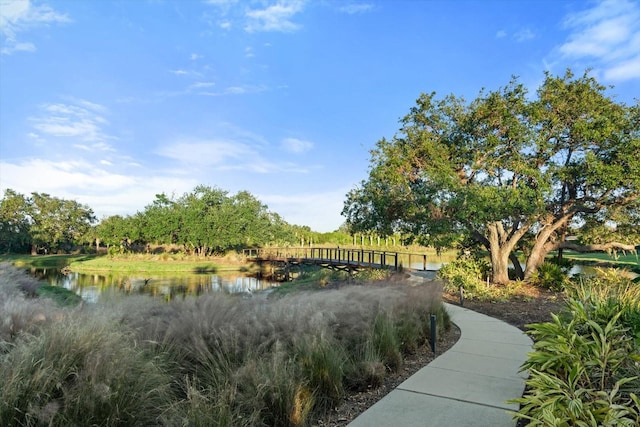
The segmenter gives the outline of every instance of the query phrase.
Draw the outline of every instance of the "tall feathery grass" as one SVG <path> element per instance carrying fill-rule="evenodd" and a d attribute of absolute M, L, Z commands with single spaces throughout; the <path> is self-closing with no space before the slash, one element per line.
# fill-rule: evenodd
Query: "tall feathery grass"
<path fill-rule="evenodd" d="M 437 314 L 441 331 L 450 327 L 449 319 L 440 301 L 441 288 L 434 285 L 412 285 L 396 281 L 391 285 L 378 284 L 310 292 L 294 292 L 278 297 L 255 296 L 251 298 L 219 294 L 166 303 L 144 296 L 115 297 L 98 305 L 60 306 L 54 301 L 34 297 L 24 290 L 34 286 L 30 279 L 6 265 L 0 265 L 0 307 L 3 313 L 0 328 L 0 425 L 133 425 L 308 426 L 349 392 L 380 386 L 387 374 L 401 367 L 405 355 L 428 343 L 430 314 Z"/>

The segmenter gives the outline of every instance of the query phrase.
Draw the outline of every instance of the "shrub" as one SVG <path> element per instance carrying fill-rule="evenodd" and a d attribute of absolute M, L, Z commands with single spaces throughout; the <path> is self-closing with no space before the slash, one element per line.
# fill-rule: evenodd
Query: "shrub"
<path fill-rule="evenodd" d="M 640 348 L 633 338 L 626 322 L 623 318 L 629 306 L 638 308 L 638 289 L 621 286 L 619 278 L 612 276 L 608 278 L 595 278 L 584 282 L 571 292 L 571 296 L 567 302 L 567 311 L 562 316 L 554 315 L 552 322 L 529 325 L 529 334 L 535 339 L 534 350 L 522 368 L 530 371 L 526 392 L 523 397 L 512 401 L 522 405 L 516 417 L 530 421 L 529 425 L 638 425 L 640 421 L 640 401 L 635 393 L 640 389 Z"/>
<path fill-rule="evenodd" d="M 538 267 L 531 280 L 531 282 L 537 286 L 554 291 L 563 291 L 569 284 L 568 270 L 571 268 L 569 265 L 565 266 L 558 265 L 556 262 L 546 261 Z"/>
<path fill-rule="evenodd" d="M 601 324 L 606 324 L 616 315 L 620 312 L 620 324 L 630 329 L 638 344 L 640 344 L 640 286 L 627 277 L 618 273 L 615 269 L 597 269 L 594 276 L 582 278 L 576 285 L 567 289 L 567 294 L 582 302 L 587 308 L 594 320 Z"/>
<path fill-rule="evenodd" d="M 453 261 L 443 265 L 438 272 L 438 276 L 446 281 L 445 287 L 445 291 L 450 292 L 457 292 L 461 286 L 470 296 L 476 290 L 483 285 L 490 269 L 486 262 L 474 257 L 465 257 Z"/>
<path fill-rule="evenodd" d="M 489 283 L 488 278 L 490 274 L 491 268 L 488 262 L 484 259 L 473 256 L 469 256 L 455 260 L 442 266 L 438 273 L 439 277 L 445 280 L 444 290 L 449 293 L 453 294 L 457 294 L 462 286 L 465 298 L 469 299 L 490 300 L 507 300 L 511 295 L 515 294 L 521 285 L 519 282 L 511 283 L 507 285 L 498 285 Z"/>

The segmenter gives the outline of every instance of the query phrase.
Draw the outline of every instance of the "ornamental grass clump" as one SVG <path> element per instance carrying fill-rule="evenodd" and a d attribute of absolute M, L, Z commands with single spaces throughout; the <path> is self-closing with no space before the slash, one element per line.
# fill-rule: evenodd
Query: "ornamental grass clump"
<path fill-rule="evenodd" d="M 430 313 L 438 313 L 442 330 L 451 326 L 439 299 L 440 288 L 400 286 L 356 286 L 312 292 L 295 292 L 274 298 L 246 298 L 220 294 L 173 302 L 161 308 L 153 307 L 150 313 L 140 312 L 127 318 L 126 323 L 139 332 L 139 340 L 156 348 L 156 352 L 168 355 L 182 378 L 181 393 L 185 401 L 180 422 L 211 418 L 215 412 L 223 417 L 219 424 L 233 419 L 232 425 L 307 425 L 313 417 L 332 407 L 350 390 L 364 390 L 381 385 L 387 372 L 399 369 L 406 348 L 427 344 Z M 414 317 L 414 330 L 418 332 L 411 345 L 405 344 L 408 334 L 402 331 L 409 313 Z M 217 402 L 225 402 L 225 410 L 216 409 Z M 211 411 L 209 415 L 197 414 L 201 410 Z"/>
<path fill-rule="evenodd" d="M 172 399 L 170 388 L 172 380 L 166 371 L 162 360 L 147 354 L 137 345 L 131 333 L 116 326 L 106 319 L 82 314 L 43 326 L 37 334 L 24 334 L 14 342 L 13 348 L 0 359 L 0 425 L 6 426 L 19 425 L 158 425 L 162 408 L 166 408 Z"/>
<path fill-rule="evenodd" d="M 1 286 L 4 278 L 14 278 L 12 270 L 4 276 L 0 269 L 0 301 L 2 313 L 0 364 L 0 425 L 15 426 L 44 425 L 208 425 L 245 427 L 263 425 L 308 426 L 352 390 L 367 390 L 382 384 L 386 375 L 402 366 L 404 355 L 428 343 L 430 314 L 438 314 L 438 330 L 447 330 L 451 324 L 440 300 L 441 289 L 436 285 L 411 286 L 397 279 L 392 285 L 377 284 L 291 293 L 269 298 L 264 295 L 246 297 L 222 293 L 168 302 L 144 296 L 107 295 L 97 304 L 84 304 L 77 307 L 60 307 L 52 300 L 28 296 L 14 285 Z"/>
<path fill-rule="evenodd" d="M 527 420 L 531 426 L 581 425 L 588 426 L 613 425 L 640 426 L 640 401 L 637 394 L 640 389 L 640 345 L 634 339 L 632 327 L 638 308 L 638 285 L 627 286 L 626 280 L 610 273 L 581 281 L 577 287 L 570 291 L 565 313 L 553 316 L 552 322 L 529 325 L 529 333 L 535 341 L 534 349 L 522 369 L 530 371 L 524 396 L 512 401 L 520 404 L 521 408 L 516 417 Z"/>

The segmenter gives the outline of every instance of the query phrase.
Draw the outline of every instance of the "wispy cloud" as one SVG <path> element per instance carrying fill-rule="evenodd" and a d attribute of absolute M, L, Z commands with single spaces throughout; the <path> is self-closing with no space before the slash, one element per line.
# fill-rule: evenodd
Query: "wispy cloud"
<path fill-rule="evenodd" d="M 344 201 L 344 196 L 350 189 L 345 187 L 328 192 L 312 192 L 308 191 L 302 194 L 289 194 L 285 195 L 277 194 L 262 194 L 256 195 L 260 200 L 267 204 L 272 211 L 282 213 L 285 220 L 292 224 L 308 225 L 314 230 L 325 232 L 335 231 L 332 229 L 328 229 L 326 224 L 339 224 L 345 221 L 340 214 Z M 322 209 L 310 209 L 309 206 L 322 206 Z"/>
<path fill-rule="evenodd" d="M 353 3 L 339 7 L 339 11 L 350 15 L 368 12 L 373 9 L 373 5 L 366 3 Z"/>
<path fill-rule="evenodd" d="M 218 91 L 205 91 L 191 92 L 199 95 L 216 97 L 220 96 L 235 95 L 241 95 L 259 93 L 268 90 L 268 87 L 264 85 L 238 85 L 236 86 L 229 86 L 225 88 Z"/>
<path fill-rule="evenodd" d="M 566 59 L 586 59 L 595 60 L 597 65 L 606 80 L 620 81 L 640 78 L 640 7 L 638 3 L 626 0 L 603 0 L 591 8 L 567 16 L 563 24 L 570 32 L 568 40 L 558 48 L 560 55 Z"/>
<path fill-rule="evenodd" d="M 103 128 L 109 123 L 104 117 L 107 109 L 101 105 L 84 100 L 74 100 L 74 103 L 57 103 L 41 104 L 40 109 L 40 115 L 30 118 L 33 127 L 38 133 L 30 132 L 35 138 L 44 139 L 52 137 L 57 138 L 68 138 L 72 140 L 77 148 L 91 150 L 108 151 L 113 149 L 106 141 L 115 138 L 107 134 Z"/>
<path fill-rule="evenodd" d="M 1 180 L 0 191 L 10 188 L 20 193 L 43 192 L 67 199 L 72 199 L 91 206 L 98 218 L 118 214 L 133 214 L 152 201 L 155 194 L 163 192 L 175 192 L 179 194 L 189 191 L 198 184 L 197 180 L 189 176 L 182 176 L 164 171 L 142 170 L 134 171 L 129 164 L 125 174 L 114 170 L 114 164 L 108 161 L 90 162 L 77 157 L 73 160 L 59 161 L 43 159 L 31 159 L 16 163 L 0 161 Z"/>
<path fill-rule="evenodd" d="M 281 148 L 286 151 L 294 153 L 301 153 L 309 151 L 313 148 L 313 143 L 308 141 L 302 140 L 295 138 L 284 138 L 281 143 Z"/>
<path fill-rule="evenodd" d="M 72 20 L 65 14 L 59 13 L 46 4 L 35 5 L 29 0 L 0 0 L 0 34 L 3 40 L 3 46 L 0 52 L 2 54 L 9 54 L 22 51 L 27 52 L 32 52 L 36 50 L 36 46 L 31 42 L 25 42 L 18 39 L 18 35 L 34 28 L 46 26 L 52 23 L 66 23 Z"/>
<path fill-rule="evenodd" d="M 534 32 L 530 29 L 528 28 L 524 28 L 520 30 L 513 34 L 513 39 L 517 42 L 522 42 L 534 39 L 536 36 Z"/>
<path fill-rule="evenodd" d="M 249 21 L 245 27 L 245 31 L 250 32 L 293 32 L 299 29 L 300 25 L 293 22 L 294 16 L 302 11 L 305 1 L 303 0 L 280 0 L 275 3 L 262 9 L 251 9 L 246 12 L 246 17 Z"/>

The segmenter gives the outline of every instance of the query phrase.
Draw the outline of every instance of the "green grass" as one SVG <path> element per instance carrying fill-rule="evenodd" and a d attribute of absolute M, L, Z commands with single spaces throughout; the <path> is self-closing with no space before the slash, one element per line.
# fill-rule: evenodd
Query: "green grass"
<path fill-rule="evenodd" d="M 62 268 L 68 265 L 72 262 L 76 262 L 80 261 L 89 260 L 95 257 L 95 255 L 38 255 L 16 254 L 5 254 L 0 256 L 0 262 L 9 262 L 18 267 L 49 268 Z"/>
<path fill-rule="evenodd" d="M 250 265 L 246 264 L 236 257 L 232 256 L 202 259 L 195 257 L 189 257 L 168 254 L 154 255 L 141 254 L 113 257 L 106 255 L 38 255 L 34 256 L 28 255 L 12 255 L 0 255 L 0 262 L 9 262 L 18 267 L 49 268 L 62 268 L 68 266 L 74 271 L 106 271 L 126 273 L 141 272 L 168 273 L 208 273 L 212 274 L 225 271 L 247 271 L 251 269 Z"/>
<path fill-rule="evenodd" d="M 614 256 L 603 252 L 581 253 L 569 251 L 564 251 L 562 257 L 573 260 L 580 264 L 591 264 L 604 263 L 621 266 L 640 267 L 640 256 L 632 253 L 625 253 L 627 254 L 619 253 L 615 258 Z M 555 256 L 557 254 L 551 253 Z"/>
<path fill-rule="evenodd" d="M 43 298 L 48 298 L 53 300 L 61 306 L 75 306 L 79 304 L 82 300 L 82 298 L 74 292 L 70 290 L 58 286 L 42 285 L 36 289 L 36 296 Z"/>

